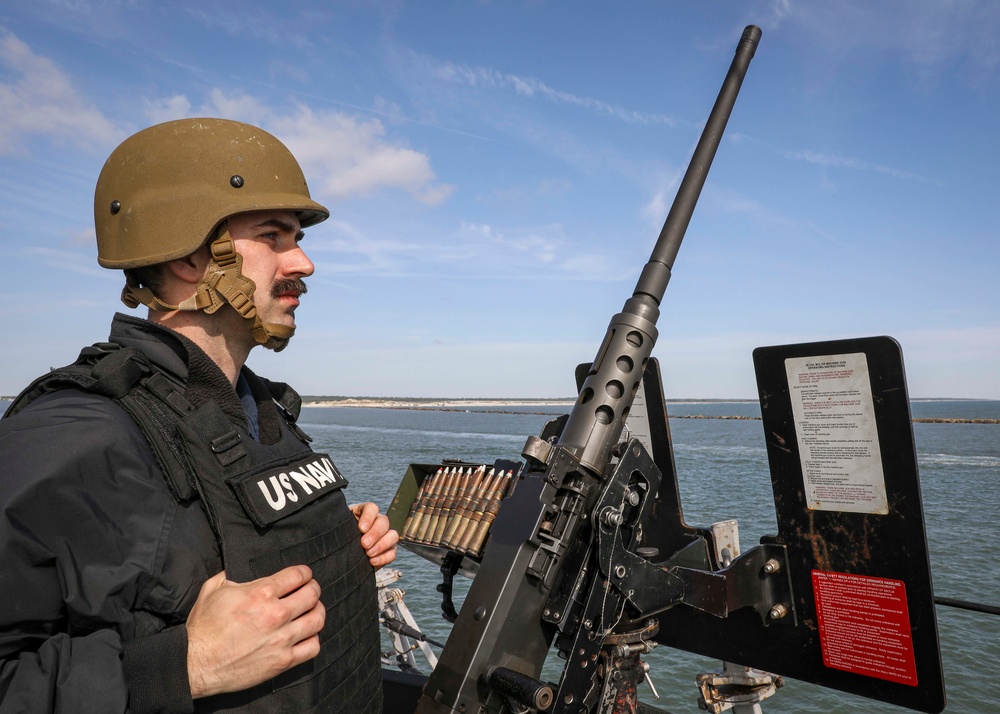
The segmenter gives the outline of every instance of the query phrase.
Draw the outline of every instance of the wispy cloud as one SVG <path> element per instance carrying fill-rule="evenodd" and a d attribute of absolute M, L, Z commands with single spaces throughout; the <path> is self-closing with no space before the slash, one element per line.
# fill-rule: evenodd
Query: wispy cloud
<path fill-rule="evenodd" d="M 306 250 L 318 265 L 317 275 L 329 276 L 408 277 L 451 275 L 460 275 L 467 279 L 487 279 L 502 273 L 506 280 L 534 280 L 543 274 L 548 281 L 603 281 L 620 278 L 623 268 L 617 257 L 598 252 L 570 250 L 572 242 L 566 239 L 563 226 L 556 224 L 537 226 L 514 226 L 500 227 L 484 223 L 461 222 L 453 231 L 441 233 L 414 233 L 409 241 L 375 236 L 346 221 L 331 218 L 321 227 L 322 238 L 313 242 L 307 232 Z"/>
<path fill-rule="evenodd" d="M 992 70 L 1000 65 L 1000 5 L 993 0 L 882 0 L 876 3 L 865 0 L 844 0 L 834 3 L 805 3 L 786 0 L 773 0 L 766 5 L 770 11 L 767 22 L 772 26 L 792 25 L 833 54 L 846 54 L 861 48 L 895 53 L 914 65 L 926 68 L 950 62 L 960 62 L 969 67 Z"/>
<path fill-rule="evenodd" d="M 618 280 L 625 271 L 619 257 L 596 251 L 582 250 L 566 237 L 563 225 L 557 223 L 537 226 L 519 226 L 503 228 L 487 224 L 463 223 L 458 231 L 459 243 L 467 247 L 466 270 L 482 272 L 485 265 L 488 271 L 495 271 L 496 266 L 505 265 L 511 274 L 534 280 L 543 273 L 547 280 L 596 281 Z"/>
<path fill-rule="evenodd" d="M 661 177 L 657 180 L 650 197 L 641 211 L 643 221 L 653 230 L 660 230 L 668 213 L 683 173 L 683 169 L 677 169 L 672 173 Z"/>
<path fill-rule="evenodd" d="M 84 254 L 78 251 L 63 250 L 50 248 L 42 246 L 32 246 L 24 249 L 23 256 L 29 261 L 51 268 L 103 279 L 121 280 L 120 273 L 116 271 L 108 271 L 98 266 L 92 254 Z"/>
<path fill-rule="evenodd" d="M 554 103 L 574 106 L 598 114 L 631 124 L 662 125 L 675 126 L 677 122 L 674 118 L 666 115 L 632 110 L 591 97 L 583 96 L 551 87 L 540 79 L 501 72 L 496 70 L 480 67 L 473 67 L 447 62 L 436 67 L 435 73 L 438 78 L 446 81 L 479 88 L 505 90 L 530 98 L 539 97 Z"/>
<path fill-rule="evenodd" d="M 316 112 L 306 106 L 299 106 L 296 114 L 275 120 L 274 125 L 295 155 L 304 157 L 303 163 L 311 168 L 311 175 L 320 175 L 320 189 L 336 200 L 355 195 L 365 195 L 379 188 L 388 187 L 404 190 L 423 203 L 434 205 L 446 200 L 453 190 L 452 186 L 438 182 L 427 155 L 407 147 L 387 141 L 384 125 L 378 119 L 364 120 L 336 112 Z"/>
<path fill-rule="evenodd" d="M 41 137 L 52 141 L 88 148 L 112 144 L 121 137 L 121 130 L 80 94 L 74 86 L 71 78 L 49 59 L 37 54 L 24 42 L 10 32 L 0 29 L 0 142 L 0 155 L 22 151 L 27 137 Z"/>
<path fill-rule="evenodd" d="M 552 263 L 557 254 L 557 247 L 561 241 L 554 239 L 553 234 L 562 232 L 560 227 L 548 227 L 542 230 L 524 229 L 510 233 L 498 230 L 488 224 L 479 224 L 463 223 L 461 227 L 462 234 L 475 242 L 482 244 L 487 244 L 507 251 L 530 255 L 533 259 L 545 264 Z"/>
<path fill-rule="evenodd" d="M 336 202 L 352 197 L 367 195 L 384 188 L 402 189 L 422 203 L 436 205 L 447 199 L 454 187 L 438 182 L 427 155 L 388 139 L 383 123 L 376 119 L 361 120 L 354 116 L 334 111 L 318 111 L 299 103 L 286 113 L 278 112 L 255 97 L 240 93 L 229 93 L 216 89 L 211 92 L 209 100 L 196 108 L 186 96 L 173 96 L 147 105 L 147 116 L 157 121 L 196 115 L 222 116 L 260 125 L 277 135 L 298 159 L 310 181 L 313 192 L 325 199 Z"/>
<path fill-rule="evenodd" d="M 778 152 L 786 158 L 799 161 L 803 161 L 825 167 L 880 173 L 899 179 L 913 180 L 936 185 L 942 185 L 941 181 L 925 177 L 915 173 L 855 158 L 845 157 L 805 150 L 803 151 L 784 151 Z"/>
<path fill-rule="evenodd" d="M 350 274 L 373 275 L 397 275 L 409 268 L 415 259 L 426 253 L 426 246 L 416 243 L 409 243 L 393 239 L 376 239 L 346 221 L 331 218 L 322 226 L 323 240 L 314 242 L 309 240 L 304 246 L 313 259 L 324 262 L 322 271 L 317 272 L 326 275 L 346 275 Z M 325 260 L 328 255 L 336 256 L 334 260 Z"/>
<path fill-rule="evenodd" d="M 212 3 L 200 3 L 196 6 L 187 5 L 183 11 L 202 27 L 244 39 L 250 39 L 284 49 L 292 48 L 298 51 L 309 51 L 312 46 L 307 33 L 301 32 L 301 28 L 288 24 L 289 13 L 283 11 L 277 14 L 267 11 L 267 4 L 241 3 L 237 12 L 231 6 Z"/>
<path fill-rule="evenodd" d="M 806 239 L 822 241 L 826 245 L 836 244 L 844 251 L 854 251 L 849 242 L 825 229 L 811 220 L 788 216 L 773 205 L 764 204 L 734 189 L 712 185 L 706 193 L 706 198 L 720 210 L 726 213 L 745 216 L 762 226 L 766 226 L 769 234 L 776 239 L 781 236 L 793 236 L 799 241 Z"/>
<path fill-rule="evenodd" d="M 803 162 L 827 168 L 831 168 L 865 172 L 874 172 L 902 180 L 908 180 L 935 185 L 943 185 L 942 181 L 903 169 L 855 157 L 846 156 L 807 149 L 782 149 L 740 133 L 734 133 L 729 139 L 738 142 L 751 142 L 789 160 Z"/>

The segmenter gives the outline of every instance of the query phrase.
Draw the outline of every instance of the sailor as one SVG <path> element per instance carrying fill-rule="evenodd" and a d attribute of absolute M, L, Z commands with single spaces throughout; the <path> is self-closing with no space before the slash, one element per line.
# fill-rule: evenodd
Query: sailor
<path fill-rule="evenodd" d="M 329 211 L 311 198 L 299 165 L 280 140 L 256 127 L 220 119 L 188 119 L 157 125 L 131 136 L 112 153 L 100 174 L 94 199 L 99 264 L 125 272 L 124 304 L 148 307 L 148 320 L 117 313 L 108 342 L 85 348 L 75 363 L 38 378 L 7 410 L 0 433 L 0 712 L 373 712 L 381 709 L 380 648 L 374 570 L 394 560 L 397 536 L 373 502 L 348 507 L 344 491 L 347 480 L 328 455 L 311 451 L 309 437 L 295 424 L 302 401 L 289 386 L 257 377 L 244 363 L 258 344 L 280 352 L 295 332 L 295 310 L 314 267 L 300 246 L 304 229 L 328 218 Z"/>

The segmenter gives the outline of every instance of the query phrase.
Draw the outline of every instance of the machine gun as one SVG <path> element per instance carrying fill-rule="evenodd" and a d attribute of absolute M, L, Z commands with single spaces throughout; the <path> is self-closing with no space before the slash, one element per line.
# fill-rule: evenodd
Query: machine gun
<path fill-rule="evenodd" d="M 613 317 L 593 363 L 578 368 L 579 395 L 570 413 L 551 422 L 523 448 L 524 465 L 500 462 L 512 486 L 501 507 L 481 505 L 478 522 L 494 519 L 483 554 L 452 546 L 438 560 L 447 579 L 441 590 L 450 594 L 450 576 L 462 569 L 475 575 L 451 634 L 417 704 L 417 713 L 586 712 L 652 711 L 637 702 L 636 687 L 646 673 L 641 659 L 657 642 L 931 712 L 944 708 L 944 698 L 916 469 L 898 346 L 886 338 L 768 348 L 755 354 L 771 463 L 780 532 L 742 555 L 715 530 L 689 527 L 683 522 L 657 362 L 651 357 L 660 305 L 680 245 L 762 31 L 747 27 L 651 256 L 621 312 Z M 809 462 L 799 458 L 828 446 L 812 416 L 826 393 L 811 386 L 824 379 L 844 393 L 870 372 L 872 387 L 857 387 L 870 414 L 870 435 L 892 439 L 891 460 L 882 476 L 845 490 L 811 474 Z M 872 594 L 877 604 L 902 604 L 905 626 L 875 614 L 869 622 L 893 654 L 868 665 L 855 659 L 872 644 L 852 645 L 844 602 Z M 426 500 L 421 533 L 450 533 L 436 542 L 455 546 L 460 521 L 476 509 L 467 497 L 456 525 L 446 528 L 439 518 L 450 487 L 453 503 L 458 476 L 444 474 Z M 542 680 L 542 668 L 553 646 L 566 663 L 558 684 Z M 640 412 L 649 425 L 648 440 L 621 437 Z M 899 545 L 910 556 L 902 560 L 876 547 L 875 540 Z M 704 681 L 702 705 L 715 711 L 713 681 Z M 418 507 L 411 488 L 411 512 Z"/>

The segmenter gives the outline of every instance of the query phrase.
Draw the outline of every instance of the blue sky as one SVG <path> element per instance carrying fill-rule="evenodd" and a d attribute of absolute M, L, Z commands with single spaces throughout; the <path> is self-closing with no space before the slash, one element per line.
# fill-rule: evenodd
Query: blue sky
<path fill-rule="evenodd" d="M 666 290 L 656 349 L 670 398 L 753 398 L 756 391 L 750 352 L 757 346 L 888 333 L 902 343 L 911 397 L 1000 398 L 997 171 L 1000 160 L 1000 4 L 989 0 L 629 2 L 460 1 L 420 2 L 154 2 L 150 0 L 10 0 L 0 5 L 0 347 L 0 394 L 13 394 L 44 369 L 71 361 L 81 346 L 104 338 L 122 283 L 120 274 L 97 267 L 92 224 L 93 185 L 106 156 L 126 136 L 151 124 L 184 116 L 220 116 L 258 124 L 280 137 L 300 159 L 315 197 L 333 210 L 331 220 L 308 230 L 304 246 L 318 267 L 298 313 L 299 331 L 288 351 L 251 355 L 252 368 L 313 395 L 489 397 L 559 397 L 573 395 L 573 366 L 593 358 L 609 321 L 633 291 L 745 26 L 757 23 L 764 33 Z"/>

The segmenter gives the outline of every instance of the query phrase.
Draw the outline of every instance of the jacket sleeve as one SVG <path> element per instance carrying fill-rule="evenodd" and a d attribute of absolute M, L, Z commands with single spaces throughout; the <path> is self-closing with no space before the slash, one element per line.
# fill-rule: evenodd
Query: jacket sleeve
<path fill-rule="evenodd" d="M 73 638 L 63 632 L 46 639 L 35 652 L 22 652 L 16 657 L 0 663 L 0 714 L 32 712 L 87 714 L 108 714 L 127 711 L 133 714 L 186 714 L 193 711 L 186 666 L 187 641 L 185 627 L 177 626 L 153 635 L 135 639 L 123 644 L 112 630 L 100 630 L 88 636 Z"/>
<path fill-rule="evenodd" d="M 130 714 L 187 714 L 194 711 L 187 668 L 187 634 L 185 626 L 176 626 L 148 636 L 134 639 L 123 644 L 124 658 L 123 664 L 126 682 L 130 695 Z"/>
<path fill-rule="evenodd" d="M 95 714 L 123 712 L 127 711 L 128 695 L 121 664 L 122 651 L 119 636 L 110 630 L 102 630 L 84 637 L 74 637 L 61 633 L 48 638 L 34 651 L 23 651 L 4 661 L 0 667 L 0 713 L 39 712 Z"/>
<path fill-rule="evenodd" d="M 0 602 L 0 712 L 92 712 L 101 714 L 194 711 L 186 671 L 187 640 L 184 624 L 149 628 L 150 617 L 138 619 L 135 612 L 148 598 L 163 562 L 163 534 L 170 529 L 173 503 L 141 433 L 124 410 L 102 398 L 70 391 L 42 397 L 14 417 L 0 422 Z M 185 611 L 174 619 L 183 623 Z"/>

